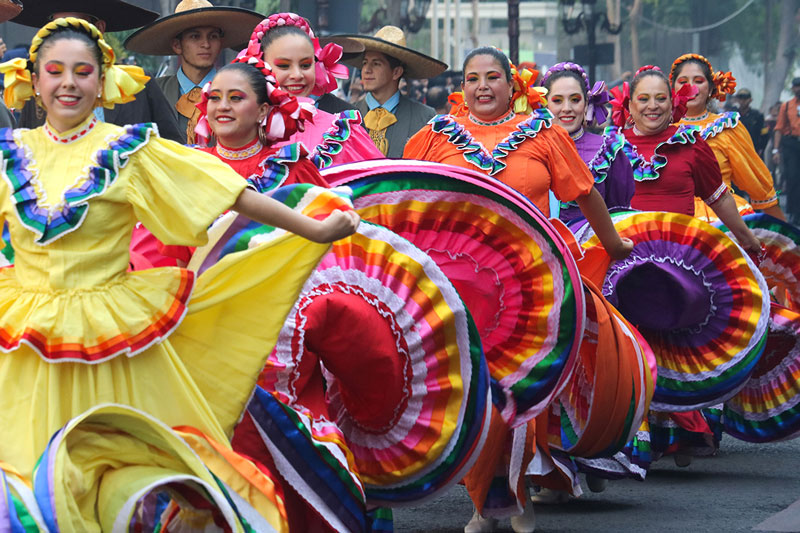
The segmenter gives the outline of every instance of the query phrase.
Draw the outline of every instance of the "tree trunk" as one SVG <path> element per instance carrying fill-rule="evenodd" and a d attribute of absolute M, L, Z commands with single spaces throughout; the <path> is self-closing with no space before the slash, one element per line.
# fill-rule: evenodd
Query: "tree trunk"
<path fill-rule="evenodd" d="M 384 1 L 384 7 L 386 10 L 388 23 L 398 26 L 402 26 L 403 16 L 406 13 L 402 13 L 401 8 L 403 7 L 402 2 L 396 1 Z"/>
<path fill-rule="evenodd" d="M 478 16 L 479 12 L 479 0 L 472 0 L 472 15 L 471 38 L 473 49 L 479 47 L 479 41 L 478 37 L 479 29 L 479 20 Z"/>
<path fill-rule="evenodd" d="M 614 61 L 611 74 L 608 78 L 612 79 L 617 79 L 621 76 L 622 70 L 622 47 L 621 32 L 611 36 L 615 51 L 614 56 Z M 621 0 L 607 0 L 607 11 L 610 24 L 613 25 L 619 24 L 621 19 Z"/>
<path fill-rule="evenodd" d="M 780 99 L 780 95 L 785 87 L 787 76 L 796 62 L 796 48 L 800 41 L 798 33 L 798 8 L 800 4 L 799 0 L 781 0 L 780 11 L 781 22 L 777 47 L 774 54 L 774 59 L 765 69 L 765 90 L 761 110 L 765 111 L 774 103 Z"/>
<path fill-rule="evenodd" d="M 640 62 L 639 43 L 639 39 L 638 30 L 640 23 L 639 17 L 641 13 L 642 4 L 641 0 L 635 0 L 630 11 L 631 39 L 632 69 L 630 70 L 634 71 L 642 66 Z"/>

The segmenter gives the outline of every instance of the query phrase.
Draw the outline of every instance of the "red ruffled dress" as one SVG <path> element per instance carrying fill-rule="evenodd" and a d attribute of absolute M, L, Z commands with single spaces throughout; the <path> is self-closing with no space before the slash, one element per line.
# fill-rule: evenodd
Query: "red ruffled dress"
<path fill-rule="evenodd" d="M 633 208 L 644 211 L 662 211 L 679 213 L 695 216 L 695 197 L 701 198 L 708 207 L 720 199 L 723 194 L 730 193 L 727 185 L 723 182 L 720 168 L 714 153 L 700 134 L 699 129 L 684 125 L 673 125 L 656 135 L 637 135 L 632 128 L 625 130 L 624 134 L 630 145 L 625 149 L 634 170 L 635 191 L 631 204 Z M 699 410 L 683 413 L 661 413 L 651 412 L 651 445 L 654 459 L 669 453 L 708 453 L 707 443 L 712 432 Z"/>

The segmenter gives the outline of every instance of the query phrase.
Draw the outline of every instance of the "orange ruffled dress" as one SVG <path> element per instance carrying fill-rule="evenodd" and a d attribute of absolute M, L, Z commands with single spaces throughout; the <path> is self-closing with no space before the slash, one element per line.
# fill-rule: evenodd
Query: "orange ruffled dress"
<path fill-rule="evenodd" d="M 680 123 L 701 128 L 701 135 L 715 154 L 721 170 L 724 183 L 729 186 L 733 185 L 748 195 L 750 201 L 734 193 L 734 197 L 740 214 L 750 214 L 755 209 L 760 210 L 778 205 L 778 199 L 771 174 L 762 160 L 756 152 L 751 138 L 746 128 L 741 122 L 737 112 L 727 112 L 721 114 L 709 113 L 700 120 L 682 119 Z M 717 221 L 715 213 L 699 198 L 695 198 L 695 216 L 706 221 Z"/>
<path fill-rule="evenodd" d="M 171 425 L 193 426 L 220 443 L 226 443 L 249 398 L 259 372 L 302 285 L 328 247 L 288 234 L 266 245 L 226 257 L 200 276 L 181 268 L 159 268 L 127 273 L 132 228 L 139 219 L 164 243 L 196 246 L 206 243 L 206 228 L 219 214 L 232 206 L 247 182 L 214 156 L 160 139 L 151 124 L 122 127 L 97 122 L 93 117 L 61 136 L 45 127 L 32 130 L 0 130 L 0 146 L 4 172 L 0 181 L 0 221 L 8 222 L 16 265 L 0 270 L 0 382 L 0 458 L 28 477 L 52 434 L 70 419 L 101 403 L 130 405 Z"/>
<path fill-rule="evenodd" d="M 404 158 L 439 162 L 484 172 L 521 192 L 546 214 L 550 212 L 549 193 L 551 189 L 559 201 L 568 202 L 589 193 L 594 185 L 593 177 L 578 153 L 566 130 L 553 124 L 552 114 L 546 109 L 536 109 L 529 115 L 515 115 L 512 111 L 490 124 L 468 116 L 437 115 L 421 130 L 409 139 L 404 152 Z"/>

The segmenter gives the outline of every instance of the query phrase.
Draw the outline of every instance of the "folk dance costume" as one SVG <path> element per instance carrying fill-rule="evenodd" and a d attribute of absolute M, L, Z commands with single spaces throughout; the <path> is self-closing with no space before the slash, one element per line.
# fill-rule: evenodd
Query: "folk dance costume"
<path fill-rule="evenodd" d="M 711 113 L 702 108 L 703 113 L 693 117 L 685 116 L 678 123 L 698 127 L 702 138 L 707 141 L 718 161 L 724 183 L 729 187 L 733 186 L 747 195 L 749 200 L 734 193 L 737 207 L 741 215 L 752 213 L 753 209 L 762 210 L 778 206 L 778 199 L 770 172 L 754 148 L 753 141 L 744 124 L 740 124 L 740 116 L 737 112 Z M 708 59 L 701 55 L 692 53 L 680 56 L 673 62 L 669 76 L 670 83 L 675 85 L 683 65 L 695 64 L 711 78 L 707 80 L 710 91 L 708 97 L 724 102 L 728 95 L 735 93 L 736 81 L 731 72 L 715 71 Z M 696 208 L 694 215 L 706 221 L 713 221 L 718 218 L 699 198 L 695 200 Z"/>
<path fill-rule="evenodd" d="M 720 439 L 722 430 L 736 438 L 750 442 L 768 442 L 796 437 L 798 433 L 796 368 L 800 345 L 798 341 L 798 313 L 800 307 L 800 232 L 796 227 L 763 213 L 755 213 L 742 218 L 765 247 L 765 258 L 759 266 L 772 295 L 769 330 L 763 355 L 755 367 L 751 378 L 737 395 L 727 401 L 722 407 L 705 410 L 704 414 Z M 717 223 L 718 227 L 724 231 L 729 231 L 724 225 Z"/>
<path fill-rule="evenodd" d="M 652 348 L 658 363 L 658 378 L 650 416 L 650 444 L 654 459 L 666 453 L 692 453 L 713 448 L 710 428 L 696 409 L 712 405 L 733 395 L 747 380 L 763 350 L 769 312 L 767 287 L 750 258 L 734 243 L 712 228 L 695 219 L 667 213 L 619 213 L 611 216 L 619 233 L 635 241 L 634 251 L 627 260 L 614 262 L 606 260 L 600 268 L 593 268 L 594 281 L 603 288 L 603 293 L 640 331 Z M 633 167 L 636 190 L 631 206 L 646 211 L 668 211 L 693 215 L 695 195 L 711 203 L 727 192 L 714 156 L 695 128 L 688 126 L 669 126 L 661 133 L 649 136 L 637 135 L 632 128 L 624 132 L 628 142 L 625 151 Z M 615 108 L 618 125 L 625 122 L 627 87 L 616 93 Z M 572 228 L 585 248 L 598 241 L 585 226 Z M 636 443 L 626 451 L 629 459 L 636 456 Z M 675 107 L 680 106 L 682 96 L 673 95 Z"/>
<path fill-rule="evenodd" d="M 570 62 L 562 62 L 551 67 L 542 78 L 541 84 L 546 88 L 551 88 L 553 83 L 560 79 L 572 79 L 581 86 L 585 96 L 584 103 L 585 107 L 584 116 L 575 117 L 577 130 L 569 133 L 583 161 L 587 165 L 595 180 L 595 188 L 601 195 L 607 208 L 611 211 L 630 207 L 630 203 L 634 190 L 634 183 L 631 167 L 622 149 L 626 141 L 620 132 L 611 130 L 601 135 L 597 135 L 586 130 L 584 126 L 597 126 L 605 123 L 608 117 L 605 105 L 611 100 L 604 81 L 598 81 L 591 87 L 587 75 L 580 65 Z M 558 217 L 565 222 L 583 216 L 576 202 L 561 202 Z"/>
<path fill-rule="evenodd" d="M 9 226 L 16 264 L 0 271 L 3 313 L 0 375 L 4 376 L 2 428 L 6 433 L 0 446 L 0 456 L 17 479 L 35 479 L 33 498 L 16 484 L 13 494 L 52 528 L 55 520 L 63 532 L 124 529 L 136 517 L 149 516 L 148 528 L 168 516 L 154 512 L 157 498 L 147 499 L 164 484 L 188 485 L 170 517 L 173 526 L 204 508 L 187 492 L 200 488 L 214 511 L 206 521 L 224 520 L 236 532 L 244 527 L 232 508 L 250 512 L 259 525 L 271 515 L 270 529 L 283 530 L 286 520 L 269 474 L 231 452 L 227 443 L 283 321 L 305 279 L 329 247 L 286 234 L 271 244 L 228 257 L 201 275 L 173 267 L 127 273 L 130 233 L 138 219 L 169 244 L 199 245 L 205 242 L 207 225 L 232 205 L 247 183 L 219 159 L 159 138 L 153 125 L 116 126 L 99 122 L 91 115 L 71 131 L 57 133 L 47 125 L 34 130 L 2 130 L 3 175 L 0 213 Z M 93 25 L 70 17 L 50 23 L 37 34 L 30 56 L 50 32 L 66 26 L 88 34 L 104 50 L 104 106 L 134 97 L 144 79 L 140 69 L 113 65 L 113 54 Z M 5 63 L 7 101 L 18 107 L 29 94 L 21 64 Z M 191 452 L 163 423 L 195 436 Z M 197 460 L 197 453 L 206 460 L 219 482 Z M 268 313 L 252 314 L 256 308 L 270 309 Z M 112 506 L 104 494 L 115 493 Z"/>
<path fill-rule="evenodd" d="M 709 113 L 697 118 L 683 118 L 679 124 L 700 128 L 700 134 L 714 153 L 721 170 L 724 183 L 729 187 L 733 186 L 747 194 L 749 200 L 733 192 L 740 214 L 752 214 L 754 209 L 758 210 L 778 205 L 778 199 L 769 170 L 755 151 L 752 140 L 744 125 L 740 122 L 738 112 L 727 112 L 722 114 Z M 707 221 L 716 221 L 716 216 L 699 197 L 695 202 L 695 216 Z"/>
<path fill-rule="evenodd" d="M 370 137 L 380 152 L 390 158 L 404 158 L 404 150 L 409 139 L 421 129 L 436 113 L 432 108 L 399 92 L 399 79 L 391 76 L 379 87 L 374 87 L 354 104 L 361 114 Z M 367 53 L 378 53 L 402 67 L 402 77 L 406 79 L 428 79 L 436 77 L 446 71 L 448 67 L 445 63 L 407 47 L 405 32 L 397 26 L 388 25 L 382 27 L 372 36 L 347 34 L 341 35 L 361 44 L 364 48 L 364 54 L 349 59 L 344 62 L 354 68 L 363 69 L 363 61 Z M 379 92 L 386 92 L 388 97 L 383 103 L 374 95 Z"/>
<path fill-rule="evenodd" d="M 610 211 L 629 208 L 634 191 L 634 184 L 632 168 L 622 149 L 626 141 L 619 131 L 611 130 L 601 135 L 595 134 L 581 129 L 573 139 L 579 154 L 588 167 L 595 179 L 595 187 L 601 195 Z M 581 216 L 580 210 L 575 202 L 563 202 L 559 212 L 559 218 L 565 222 Z"/>
<path fill-rule="evenodd" d="M 545 109 L 535 109 L 536 102 L 526 101 L 528 114 L 517 114 L 512 110 L 492 123 L 483 123 L 470 116 L 439 115 L 408 142 L 404 157 L 442 162 L 494 176 L 512 187 L 503 189 L 528 209 L 537 213 L 535 232 L 544 235 L 557 231 L 546 223 L 537 208 L 549 213 L 549 191 L 553 191 L 560 201 L 569 201 L 589 193 L 594 185 L 594 179 L 577 154 L 570 138 L 562 128 L 552 128 L 552 115 Z M 510 403 L 498 394 L 487 443 L 465 482 L 478 512 L 485 517 L 519 514 L 526 505 L 525 475 L 535 474 L 542 478 L 552 475 L 560 485 L 565 475 L 551 457 L 550 435 L 560 423 L 548 411 L 562 390 L 570 386 L 566 378 L 572 374 L 571 369 L 578 361 L 578 340 L 585 330 L 579 319 L 573 331 L 569 359 L 561 368 L 561 380 L 541 401 L 516 414 L 512 411 L 505 412 Z M 487 325 L 481 331 L 492 377 L 503 389 L 509 378 L 520 372 L 492 362 L 496 359 L 511 364 L 502 348 L 519 336 L 505 329 L 492 329 L 499 311 L 486 303 L 502 301 L 496 297 L 476 295 L 469 306 L 478 323 Z M 629 390 L 618 397 L 626 396 L 626 408 L 634 406 L 640 420 L 649 397 L 646 391 L 643 359 L 644 352 L 635 341 L 620 349 L 626 370 L 618 370 Z M 614 434 L 610 441 L 603 441 L 601 448 L 614 446 L 613 441 L 626 440 L 632 433 L 617 416 L 628 409 L 612 409 L 604 414 L 616 413 L 600 422 L 600 417 L 592 420 L 587 439 L 598 439 L 595 423 L 613 426 L 604 437 Z M 533 301 L 553 299 L 548 305 L 567 305 L 570 300 L 577 299 L 583 305 L 582 291 L 573 291 L 571 297 L 542 294 Z M 556 333 L 556 327 L 531 328 L 525 337 L 534 342 Z M 580 287 L 580 278 L 568 268 L 561 275 L 563 286 Z M 574 262 L 560 234 L 557 240 L 562 260 L 568 265 Z M 579 436 L 584 433 L 585 411 L 571 419 Z M 475 268 L 470 274 L 465 268 L 459 275 L 485 290 L 492 286 L 487 283 L 475 283 Z M 609 388 L 620 385 L 612 379 L 602 385 Z M 558 446 L 569 449 L 571 444 L 558 440 Z M 593 375 L 594 364 L 588 363 L 587 372 Z M 566 474 L 568 485 L 573 486 L 573 476 Z M 493 337 L 498 349 L 487 347 Z M 515 398 L 514 393 L 504 392 L 506 398 Z M 467 294 L 476 291 L 463 285 Z M 587 441 L 573 442 L 580 448 Z M 537 99 L 536 94 L 520 91 L 525 94 Z M 583 390 L 591 389 L 591 385 L 582 384 Z M 477 265 L 492 264 L 478 260 Z M 539 466 L 532 466 L 534 456 Z M 562 321 L 569 316 L 562 313 Z"/>
<path fill-rule="evenodd" d="M 313 527 L 336 531 L 362 531 L 368 528 L 367 505 L 395 506 L 428 497 L 449 487 L 463 477 L 485 437 L 489 411 L 489 380 L 478 334 L 456 289 L 429 255 L 383 226 L 363 223 L 355 236 L 338 241 L 306 284 L 297 304 L 285 323 L 277 347 L 269 357 L 243 421 L 235 431 L 234 448 L 265 463 L 273 461 L 284 482 L 290 527 L 305 530 Z M 231 252 L 271 240 L 271 228 L 232 221 L 218 240 L 195 252 L 192 265 L 201 272 Z M 309 215 L 337 199 L 330 197 L 335 189 L 321 196 L 304 184 L 281 188 L 274 193 L 290 205 L 302 205 Z M 212 236 L 219 234 L 216 227 L 234 214 L 229 214 L 209 230 Z M 359 372 L 351 370 L 357 361 Z"/>
<path fill-rule="evenodd" d="M 375 146 L 365 129 L 361 126 L 362 116 L 357 110 L 346 110 L 333 114 L 317 109 L 313 120 L 285 140 L 277 143 L 277 148 L 292 143 L 301 142 L 309 150 L 311 159 L 319 169 L 343 163 L 373 159 L 380 159 L 385 157 Z M 315 68 L 315 86 L 312 94 L 318 96 L 328 94 L 337 88 L 336 78 L 347 78 L 347 68 L 337 63 L 342 57 L 342 47 L 334 43 L 328 43 L 322 48 L 305 18 L 293 13 L 277 13 L 263 20 L 253 31 L 247 48 L 241 51 L 237 57 L 263 59 L 262 40 L 265 34 L 275 27 L 292 26 L 298 27 L 308 35 L 314 45 L 316 59 Z M 311 103 L 311 99 L 300 97 L 301 101 Z"/>

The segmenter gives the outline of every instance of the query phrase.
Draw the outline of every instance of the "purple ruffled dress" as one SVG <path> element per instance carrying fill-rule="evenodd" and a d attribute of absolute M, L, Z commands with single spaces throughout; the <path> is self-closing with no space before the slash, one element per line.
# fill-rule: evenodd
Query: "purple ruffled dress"
<path fill-rule="evenodd" d="M 630 203 L 633 196 L 635 187 L 632 168 L 625 155 L 621 151 L 626 139 L 614 131 L 608 130 L 602 135 L 595 134 L 584 131 L 583 135 L 574 141 L 579 154 L 592 173 L 595 179 L 595 187 L 604 199 L 609 210 L 617 208 L 630 208 Z M 583 216 L 576 202 L 561 202 L 559 217 L 564 223 Z"/>

